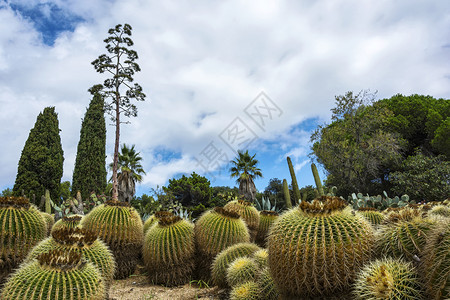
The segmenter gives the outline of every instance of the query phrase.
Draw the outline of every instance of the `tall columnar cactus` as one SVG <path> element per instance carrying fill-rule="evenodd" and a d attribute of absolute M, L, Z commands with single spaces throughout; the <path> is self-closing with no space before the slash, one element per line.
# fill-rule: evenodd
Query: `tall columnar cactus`
<path fill-rule="evenodd" d="M 204 280 L 210 280 L 211 275 L 210 270 L 212 262 L 215 256 L 228 247 L 238 243 L 249 242 L 250 240 L 249 232 L 247 226 L 238 214 L 221 207 L 217 207 L 207 211 L 195 222 L 195 242 L 198 253 L 196 261 L 198 277 Z"/>
<path fill-rule="evenodd" d="M 285 200 L 286 208 L 288 209 L 292 208 L 292 204 L 290 196 L 289 187 L 286 179 L 283 179 L 283 193 Z"/>
<path fill-rule="evenodd" d="M 287 161 L 291 177 L 292 181 L 293 196 L 294 204 L 294 205 L 300 203 L 301 198 L 300 193 L 299 187 L 297 181 L 294 168 L 291 160 L 289 156 L 287 157 Z"/>
<path fill-rule="evenodd" d="M 269 267 L 275 283 L 285 297 L 299 298 L 306 297 L 322 297 L 347 289 L 350 285 L 360 267 L 371 258 L 374 241 L 373 228 L 362 216 L 352 214 L 350 207 L 346 207 L 346 202 L 337 197 L 324 196 L 310 203 L 305 202 L 281 215 L 271 228 L 268 239 Z"/>
<path fill-rule="evenodd" d="M 76 227 L 78 228 L 61 228 L 53 231 L 50 237 L 42 241 L 30 251 L 25 261 L 26 262 L 31 262 L 43 253 L 53 250 L 59 250 L 64 252 L 68 252 L 70 251 L 79 253 L 88 261 L 98 268 L 104 278 L 106 290 L 107 290 L 112 282 L 115 271 L 115 264 L 114 257 L 112 253 L 103 241 L 99 240 L 93 231 L 83 228 Z"/>
<path fill-rule="evenodd" d="M 385 217 L 383 214 L 374 208 L 368 207 L 370 208 L 360 208 L 358 209 L 358 213 L 359 213 L 366 219 L 374 226 L 378 226 L 384 221 Z"/>
<path fill-rule="evenodd" d="M 258 232 L 258 228 L 260 220 L 260 215 L 258 210 L 249 202 L 242 200 L 235 200 L 227 203 L 223 208 L 227 210 L 239 214 L 246 224 L 247 224 L 250 236 L 250 241 L 255 241 Z"/>
<path fill-rule="evenodd" d="M 142 252 L 143 238 L 143 226 L 142 221 L 137 211 L 127 203 L 116 201 L 108 201 L 103 204 L 94 208 L 91 212 L 82 219 L 81 223 L 82 227 L 93 231 L 108 245 L 114 256 L 117 266 L 116 272 L 114 278 L 117 279 L 123 279 L 134 273 L 139 258 Z"/>
<path fill-rule="evenodd" d="M 264 210 L 260 212 L 260 219 L 256 237 L 255 241 L 259 246 L 264 247 L 266 246 L 266 238 L 270 227 L 278 217 L 279 215 L 277 212 Z"/>
<path fill-rule="evenodd" d="M 189 282 L 195 266 L 194 257 L 195 253 L 194 230 L 194 224 L 177 216 L 165 216 L 158 219 L 157 223 L 148 230 L 145 236 L 143 251 L 143 255 L 144 261 L 150 281 L 155 284 L 162 284 L 169 286 L 183 284 Z"/>
<path fill-rule="evenodd" d="M 321 196 L 325 195 L 324 192 L 321 180 L 319 175 L 318 170 L 315 164 L 313 163 L 312 162 L 311 167 L 312 171 L 316 186 L 319 193 L 319 196 Z"/>
<path fill-rule="evenodd" d="M 51 207 L 50 200 L 51 202 L 50 193 L 48 189 L 46 190 L 45 191 L 45 211 L 47 214 L 51 214 Z"/>
<path fill-rule="evenodd" d="M 386 299 L 390 300 L 403 299 L 424 299 L 419 278 L 416 270 L 411 263 L 400 259 L 386 258 L 367 264 L 358 274 L 354 284 L 354 288 L 353 292 L 356 299 L 364 300 L 369 299 Z"/>
<path fill-rule="evenodd" d="M 81 221 L 83 217 L 82 215 L 72 215 L 70 216 L 65 216 L 58 220 L 52 227 L 51 232 L 63 228 L 75 228 L 79 226 Z"/>
<path fill-rule="evenodd" d="M 47 236 L 50 235 L 51 230 L 55 222 L 54 223 L 54 218 L 53 216 L 49 214 L 44 212 L 40 212 L 45 221 L 47 228 Z"/>
<path fill-rule="evenodd" d="M 450 220 L 442 219 L 439 225 L 438 225 L 429 233 L 426 244 L 423 251 L 423 259 L 421 259 L 421 268 L 428 298 L 426 298 L 435 300 L 442 299 L 450 299 Z"/>
<path fill-rule="evenodd" d="M 77 300 L 101 300 L 105 299 L 105 288 L 100 271 L 91 263 L 84 260 L 80 253 L 55 250 L 39 254 L 38 258 L 29 263 L 23 265 L 9 278 L 4 287 L 0 298 L 3 300 L 39 300 L 43 299 L 62 300 L 70 299 Z"/>
<path fill-rule="evenodd" d="M 46 237 L 47 233 L 47 226 L 43 217 L 34 205 L 30 204 L 28 199 L 20 197 L 0 197 L 0 282 L 21 262 L 32 248 L 40 241 Z"/>
<path fill-rule="evenodd" d="M 226 272 L 231 262 L 237 258 L 251 255 L 262 249 L 255 244 L 251 243 L 238 243 L 227 248 L 219 253 L 215 258 L 211 270 L 212 280 L 214 284 L 224 288 L 228 286 L 226 279 Z"/>

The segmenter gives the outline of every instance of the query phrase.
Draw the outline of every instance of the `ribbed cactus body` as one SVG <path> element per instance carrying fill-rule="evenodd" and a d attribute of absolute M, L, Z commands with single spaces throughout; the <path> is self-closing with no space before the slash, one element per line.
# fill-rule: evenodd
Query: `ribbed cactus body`
<path fill-rule="evenodd" d="M 252 254 L 251 256 L 262 270 L 262 268 L 267 268 L 268 266 L 268 253 L 267 249 L 260 249 Z"/>
<path fill-rule="evenodd" d="M 79 226 L 81 221 L 83 217 L 82 215 L 73 215 L 69 216 L 65 216 L 58 220 L 52 227 L 51 232 L 64 228 L 69 228 L 73 229 Z"/>
<path fill-rule="evenodd" d="M 0 282 L 23 260 L 31 249 L 40 241 L 46 237 L 47 233 L 47 226 L 45 220 L 37 208 L 29 203 L 28 199 L 19 197 L 0 197 Z"/>
<path fill-rule="evenodd" d="M 349 207 L 345 208 L 346 203 L 338 198 L 323 196 L 321 201 L 315 200 L 310 204 L 306 202 L 302 202 L 299 207 L 294 208 L 281 215 L 271 228 L 268 241 L 269 265 L 273 279 L 282 294 L 286 297 L 300 298 L 305 297 L 322 297 L 347 289 L 360 267 L 370 259 L 374 241 L 372 227 L 362 216 L 354 215 Z"/>
<path fill-rule="evenodd" d="M 261 270 L 258 274 L 257 282 L 259 287 L 260 287 L 260 295 L 259 299 L 270 300 L 275 300 L 279 299 L 279 293 L 277 288 L 273 280 L 272 276 L 268 267 L 265 267 L 261 269 Z"/>
<path fill-rule="evenodd" d="M 361 208 L 363 209 L 359 209 L 358 212 L 359 213 L 374 226 L 378 226 L 379 225 L 384 221 L 385 217 L 382 213 L 377 210 L 373 208 Z"/>
<path fill-rule="evenodd" d="M 155 224 L 158 219 L 166 216 L 173 216 L 173 213 L 169 211 L 157 211 L 157 212 L 149 217 L 144 223 L 143 227 L 144 231 L 144 236 L 150 227 Z"/>
<path fill-rule="evenodd" d="M 221 252 L 216 256 L 212 265 L 212 269 L 211 273 L 213 282 L 216 285 L 220 287 L 227 287 L 226 274 L 227 269 L 231 263 L 237 258 L 251 255 L 262 249 L 255 244 L 251 243 L 238 243 L 227 248 Z"/>
<path fill-rule="evenodd" d="M 244 283 L 233 288 L 232 289 L 230 293 L 230 300 L 257 300 L 261 299 L 260 296 L 260 288 L 258 284 L 254 281 L 248 281 Z"/>
<path fill-rule="evenodd" d="M 250 240 L 255 241 L 258 230 L 260 219 L 260 215 L 258 210 L 249 202 L 242 200 L 235 200 L 227 203 L 223 208 L 233 212 L 234 212 L 240 215 L 246 224 L 247 224 L 250 235 Z"/>
<path fill-rule="evenodd" d="M 400 259 L 384 258 L 386 259 L 377 260 L 368 264 L 359 272 L 355 281 L 353 293 L 356 299 L 366 300 L 389 299 L 387 300 L 408 299 L 415 300 L 424 299 L 423 296 L 419 279 L 415 267 L 410 263 Z"/>
<path fill-rule="evenodd" d="M 87 215 L 83 219 L 81 222 L 82 227 L 94 231 L 98 236 L 102 240 L 108 245 L 114 256 L 117 266 L 114 279 L 123 279 L 134 273 L 138 260 L 142 250 L 143 240 L 143 226 L 142 221 L 137 211 L 126 203 L 115 201 L 109 201 L 96 207 Z"/>
<path fill-rule="evenodd" d="M 157 284 L 163 284 L 167 286 L 178 285 L 189 282 L 195 265 L 194 258 L 195 252 L 194 229 L 194 225 L 188 221 L 176 216 L 168 216 L 158 219 L 157 223 L 148 230 L 145 236 L 143 250 L 143 256 L 149 278 L 152 283 Z"/>
<path fill-rule="evenodd" d="M 53 226 L 55 222 L 54 223 L 54 218 L 53 216 L 49 214 L 44 212 L 40 212 L 45 221 L 47 228 L 47 236 L 50 235 L 51 229 Z"/>
<path fill-rule="evenodd" d="M 249 242 L 250 238 L 247 226 L 237 213 L 232 212 L 220 207 L 218 207 L 207 211 L 195 222 L 195 238 L 196 248 L 198 252 L 196 265 L 199 278 L 206 280 L 210 280 L 210 270 L 212 262 L 215 256 L 228 247 L 238 243 Z"/>
<path fill-rule="evenodd" d="M 427 213 L 431 216 L 444 217 L 450 218 L 450 206 L 442 205 L 435 205 L 437 206 L 432 207 L 430 211 Z"/>
<path fill-rule="evenodd" d="M 264 210 L 260 212 L 259 224 L 256 237 L 256 242 L 259 246 L 264 247 L 266 247 L 266 240 L 270 226 L 275 222 L 279 215 L 277 212 Z"/>
<path fill-rule="evenodd" d="M 417 260 L 416 256 L 420 257 L 423 249 L 425 245 L 427 236 L 430 231 L 435 225 L 435 220 L 420 218 L 421 217 L 410 220 L 402 220 L 392 223 L 388 223 L 382 226 L 378 232 L 376 251 L 380 256 L 391 256 L 397 258 L 404 258 L 408 260 Z"/>
<path fill-rule="evenodd" d="M 98 239 L 96 234 L 89 230 L 82 228 L 61 228 L 52 232 L 52 236 L 42 241 L 31 250 L 26 259 L 25 262 L 30 262 L 37 258 L 40 254 L 55 250 L 66 252 L 72 251 L 81 254 L 83 258 L 90 262 L 99 269 L 105 281 L 106 288 L 109 288 L 114 276 L 115 270 L 115 261 L 112 253 L 104 242 Z"/>
<path fill-rule="evenodd" d="M 38 258 L 33 260 L 29 263 L 23 265 L 9 278 L 4 287 L 0 298 L 3 300 L 40 300 L 44 299 L 59 300 L 64 300 L 68 299 L 77 300 L 101 300 L 105 299 L 105 289 L 101 274 L 97 268 L 92 263 L 82 260 L 80 254 L 72 252 L 51 251 L 51 252 L 41 254 Z"/>
<path fill-rule="evenodd" d="M 426 298 L 435 300 L 440 299 L 450 299 L 450 220 L 444 220 L 429 233 L 421 261 L 421 268 L 428 298 Z"/>
<path fill-rule="evenodd" d="M 230 287 L 234 287 L 248 281 L 255 281 L 259 270 L 257 263 L 251 258 L 247 257 L 238 257 L 228 266 L 226 276 L 227 282 Z"/>

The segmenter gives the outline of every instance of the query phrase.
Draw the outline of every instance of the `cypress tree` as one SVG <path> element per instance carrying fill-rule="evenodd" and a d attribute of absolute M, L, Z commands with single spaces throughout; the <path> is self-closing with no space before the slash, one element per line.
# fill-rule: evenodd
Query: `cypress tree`
<path fill-rule="evenodd" d="M 54 107 L 46 107 L 38 116 L 34 126 L 30 131 L 28 138 L 22 151 L 18 166 L 18 171 L 13 189 L 13 193 L 20 196 L 24 190 L 25 195 L 31 199 L 34 193 L 36 196 L 36 200 L 38 203 L 47 188 L 49 190 L 52 199 L 59 199 L 60 193 L 60 183 L 63 173 L 63 164 L 64 158 L 59 131 L 60 133 L 58 118 Z"/>
<path fill-rule="evenodd" d="M 92 191 L 99 193 L 104 191 L 106 187 L 106 179 L 107 175 L 106 166 L 106 130 L 104 114 L 104 98 L 98 93 L 96 89 L 90 89 L 93 96 L 89 106 L 86 111 L 82 124 L 80 132 L 80 138 L 77 149 L 77 155 L 72 180 L 72 192 L 74 197 L 79 190 L 83 199 L 87 199 Z"/>

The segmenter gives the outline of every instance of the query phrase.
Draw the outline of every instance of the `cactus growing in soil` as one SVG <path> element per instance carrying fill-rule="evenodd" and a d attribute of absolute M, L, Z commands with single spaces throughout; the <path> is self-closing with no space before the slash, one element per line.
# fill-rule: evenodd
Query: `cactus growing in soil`
<path fill-rule="evenodd" d="M 268 240 L 269 266 L 273 279 L 283 296 L 296 298 L 309 297 L 323 297 L 347 289 L 350 285 L 360 267 L 371 258 L 374 241 L 372 226 L 361 216 L 353 214 L 350 208 L 342 198 L 330 196 L 324 196 L 315 200 L 311 203 L 305 202 L 281 215 L 271 228 Z"/>
<path fill-rule="evenodd" d="M 60 219 L 52 226 L 51 231 L 52 232 L 59 229 L 64 228 L 75 228 L 79 226 L 81 221 L 83 217 L 82 215 L 72 215 L 70 216 L 64 216 Z"/>
<path fill-rule="evenodd" d="M 373 226 L 377 226 L 379 225 L 384 221 L 385 217 L 382 213 L 377 210 L 377 209 L 369 207 L 365 207 L 367 208 L 359 208 L 358 211 L 362 216 L 370 222 Z"/>
<path fill-rule="evenodd" d="M 240 215 L 246 224 L 247 224 L 250 236 L 250 240 L 253 241 L 257 238 L 256 237 L 260 220 L 260 215 L 257 209 L 249 202 L 242 200 L 234 200 L 236 201 L 231 201 L 227 203 L 223 208 L 233 212 L 234 212 Z"/>
<path fill-rule="evenodd" d="M 260 296 L 260 286 L 254 281 L 248 281 L 244 283 L 233 288 L 230 293 L 230 300 L 257 300 L 261 299 Z"/>
<path fill-rule="evenodd" d="M 278 217 L 279 215 L 277 212 L 264 210 L 260 212 L 260 218 L 256 237 L 255 241 L 259 246 L 264 247 L 266 246 L 266 238 L 270 227 L 273 223 Z"/>
<path fill-rule="evenodd" d="M 413 299 L 418 300 L 423 298 L 420 281 L 416 270 L 412 264 L 401 259 L 385 258 L 383 259 L 374 261 L 366 265 L 358 274 L 354 284 L 354 288 L 353 292 L 356 299 L 366 300 L 387 299 L 391 300 L 402 299 Z"/>
<path fill-rule="evenodd" d="M 195 250 L 194 235 L 194 225 L 190 222 L 177 216 L 164 216 L 158 219 L 157 223 L 148 230 L 145 236 L 143 250 L 143 256 L 148 275 L 153 284 L 162 284 L 169 286 L 183 284 L 189 281 L 195 266 L 194 259 Z"/>
<path fill-rule="evenodd" d="M 211 270 L 212 280 L 214 284 L 220 287 L 227 287 L 228 285 L 226 279 L 226 271 L 229 266 L 235 259 L 240 257 L 249 256 L 262 249 L 255 244 L 251 243 L 239 243 L 229 247 L 222 251 L 215 257 Z"/>
<path fill-rule="evenodd" d="M 250 240 L 248 229 L 245 223 L 238 214 L 221 207 L 217 207 L 207 211 L 195 222 L 195 242 L 198 253 L 197 258 L 198 260 L 196 264 L 199 277 L 204 280 L 210 280 L 210 270 L 212 262 L 215 256 L 228 247 L 238 243 L 249 242 Z"/>
<path fill-rule="evenodd" d="M 29 263 L 23 265 L 9 278 L 4 287 L 1 296 L 1 300 L 39 300 L 43 299 L 62 300 L 68 299 L 77 300 L 100 300 L 105 299 L 105 286 L 100 272 L 95 266 L 83 259 L 80 253 L 55 250 L 39 254 L 38 258 Z"/>
<path fill-rule="evenodd" d="M 45 221 L 47 228 L 47 236 L 50 235 L 51 229 L 53 226 L 55 222 L 54 223 L 54 218 L 53 216 L 49 214 L 44 212 L 40 212 Z"/>
<path fill-rule="evenodd" d="M 28 199 L 21 197 L 0 197 L 0 282 L 21 262 L 32 248 L 40 241 L 46 237 L 47 233 L 47 226 L 43 217 L 34 205 L 30 204 Z"/>
<path fill-rule="evenodd" d="M 25 261 L 26 262 L 30 262 L 41 254 L 53 250 L 58 250 L 68 252 L 70 251 L 82 254 L 83 258 L 90 262 L 99 269 L 105 281 L 106 288 L 109 288 L 110 283 L 112 282 L 115 271 L 115 265 L 114 256 L 104 242 L 98 239 L 96 234 L 92 231 L 84 228 L 67 228 L 63 227 L 53 231 L 52 232 L 50 237 L 42 241 L 30 251 Z"/>
<path fill-rule="evenodd" d="M 423 251 L 423 258 L 421 261 L 421 268 L 426 289 L 428 299 L 450 299 L 450 220 L 444 218 L 441 223 L 438 225 L 429 233 L 426 244 Z"/>
<path fill-rule="evenodd" d="M 81 223 L 82 227 L 93 231 L 108 245 L 114 256 L 117 266 L 114 279 L 123 279 L 134 273 L 138 260 L 141 254 L 143 242 L 143 226 L 142 221 L 137 211 L 127 203 L 112 200 L 114 201 L 108 201 L 103 204 L 96 207 L 87 215 L 82 219 Z"/>
<path fill-rule="evenodd" d="M 256 262 L 252 258 L 246 257 L 238 257 L 228 266 L 226 274 L 226 279 L 229 286 L 234 287 L 243 283 L 247 281 L 251 281 L 256 280 L 257 275 L 259 268 Z"/>

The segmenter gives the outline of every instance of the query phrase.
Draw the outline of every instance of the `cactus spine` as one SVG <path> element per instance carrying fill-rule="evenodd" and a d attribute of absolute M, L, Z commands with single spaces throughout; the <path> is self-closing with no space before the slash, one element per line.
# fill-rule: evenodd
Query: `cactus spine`
<path fill-rule="evenodd" d="M 313 163 L 312 162 L 311 167 L 314 179 L 316 184 L 317 190 L 319 194 L 319 196 L 321 196 L 325 195 L 324 192 L 321 180 L 319 175 L 318 170 L 315 164 Z"/>
<path fill-rule="evenodd" d="M 259 246 L 264 247 L 266 246 L 266 238 L 270 227 L 278 217 L 279 215 L 277 212 L 264 210 L 260 212 L 260 219 L 257 233 L 256 238 L 256 242 Z"/>
<path fill-rule="evenodd" d="M 52 227 L 51 232 L 63 228 L 71 228 L 73 229 L 79 226 L 83 216 L 79 215 L 73 215 L 71 216 L 65 216 L 58 220 Z"/>
<path fill-rule="evenodd" d="M 117 279 L 123 279 L 134 273 L 139 257 L 141 254 L 143 242 L 143 224 L 138 212 L 127 203 L 112 200 L 114 201 L 108 201 L 103 204 L 96 207 L 87 215 L 82 219 L 81 223 L 82 227 L 93 231 L 108 245 L 114 256 L 117 266 L 116 272 L 114 278 Z"/>
<path fill-rule="evenodd" d="M 260 288 L 258 284 L 256 282 L 252 281 L 248 281 L 244 283 L 233 288 L 230 293 L 230 300 L 256 300 L 261 299 L 260 296 Z"/>
<path fill-rule="evenodd" d="M 45 221 L 47 228 L 47 236 L 50 235 L 51 229 L 53 227 L 54 223 L 54 217 L 49 214 L 44 212 L 40 212 Z"/>
<path fill-rule="evenodd" d="M 382 213 L 375 209 L 370 207 L 368 208 L 362 208 L 358 209 L 358 213 L 359 213 L 374 226 L 378 226 L 379 225 L 384 221 L 385 217 Z"/>
<path fill-rule="evenodd" d="M 290 195 L 288 184 L 286 179 L 283 179 L 283 193 L 285 200 L 286 208 L 288 209 L 292 208 L 292 204 L 291 200 Z"/>
<path fill-rule="evenodd" d="M 260 215 L 257 209 L 249 202 L 242 200 L 234 200 L 236 201 L 231 201 L 227 203 L 224 207 L 226 210 L 237 213 L 240 217 L 241 216 L 245 223 L 247 224 L 250 236 L 250 241 L 255 241 L 258 232 L 258 228 L 260 221 Z"/>
<path fill-rule="evenodd" d="M 84 261 L 79 253 L 54 250 L 47 253 L 43 253 L 30 263 L 23 265 L 9 278 L 4 287 L 1 296 L 1 300 L 39 300 L 43 299 L 62 300 L 68 299 L 79 300 L 104 300 L 106 294 L 103 280 L 101 275 L 97 268 L 89 262 Z"/>
<path fill-rule="evenodd" d="M 299 188 L 296 177 L 292 162 L 289 156 L 287 157 L 287 161 L 291 177 L 292 181 L 293 196 L 294 204 L 296 204 L 300 203 L 300 199 L 301 199 Z"/>
<path fill-rule="evenodd" d="M 148 275 L 152 283 L 157 284 L 163 284 L 169 286 L 183 284 L 188 282 L 191 276 L 195 266 L 194 259 L 195 250 L 194 235 L 194 224 L 177 216 L 165 216 L 157 220 L 156 224 L 149 229 L 146 234 L 143 249 L 143 256 Z"/>
<path fill-rule="evenodd" d="M 239 257 L 232 262 L 227 269 L 226 276 L 227 282 L 229 286 L 234 287 L 241 284 L 246 282 L 255 280 L 259 269 L 257 264 L 252 258 L 246 257 Z"/>
<path fill-rule="evenodd" d="M 362 217 L 358 215 L 353 215 L 351 210 L 344 201 L 337 197 L 324 196 L 319 199 L 315 199 L 312 203 L 303 202 L 297 207 L 282 214 L 270 229 L 268 241 L 269 263 L 270 271 L 276 285 L 283 296 L 296 298 L 309 297 L 322 297 L 347 289 L 361 266 L 370 259 L 374 241 L 372 226 Z"/>

